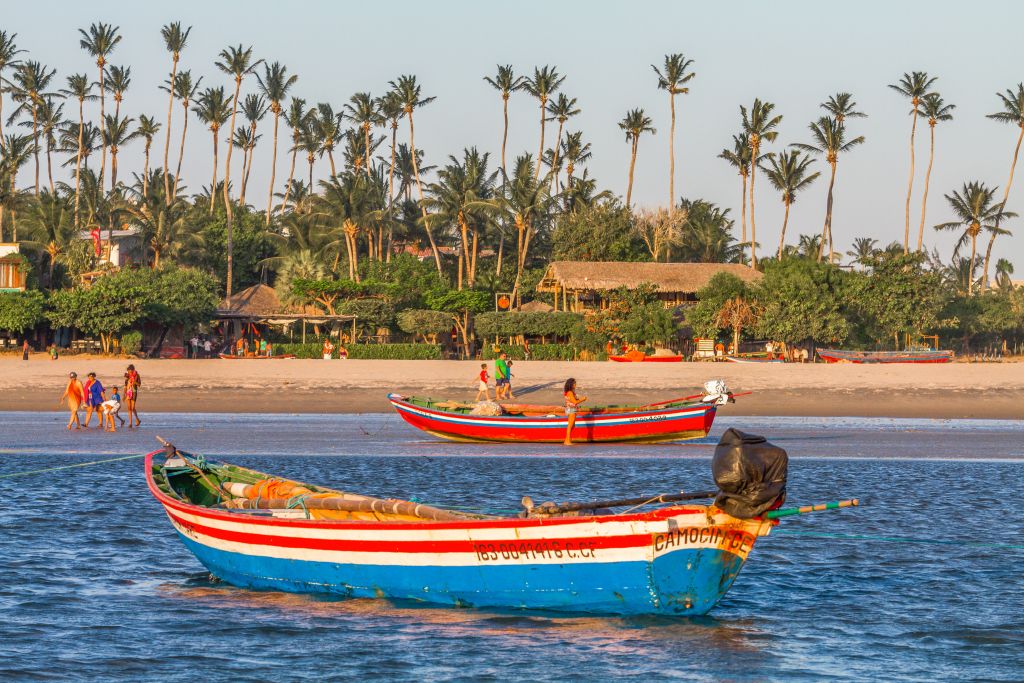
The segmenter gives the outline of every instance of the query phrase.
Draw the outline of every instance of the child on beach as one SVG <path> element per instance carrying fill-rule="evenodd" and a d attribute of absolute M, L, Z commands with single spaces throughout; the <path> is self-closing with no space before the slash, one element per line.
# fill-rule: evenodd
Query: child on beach
<path fill-rule="evenodd" d="M 101 419 L 101 425 L 106 431 L 115 432 L 117 431 L 114 420 L 116 416 L 123 428 L 125 421 L 119 414 L 121 404 L 121 399 L 118 388 L 115 385 L 111 398 L 105 401 L 101 405 L 102 412 Z"/>
<path fill-rule="evenodd" d="M 490 401 L 489 389 L 488 385 L 489 377 L 487 370 L 487 363 L 481 364 L 481 370 L 478 379 L 479 379 L 478 390 L 475 401 L 480 402 L 481 392 L 486 400 Z"/>

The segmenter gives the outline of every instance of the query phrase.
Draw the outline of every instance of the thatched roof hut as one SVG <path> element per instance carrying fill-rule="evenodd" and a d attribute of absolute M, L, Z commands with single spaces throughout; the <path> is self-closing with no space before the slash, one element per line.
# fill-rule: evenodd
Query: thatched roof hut
<path fill-rule="evenodd" d="M 677 305 L 696 301 L 696 292 L 703 288 L 717 273 L 729 273 L 748 283 L 757 282 L 763 274 L 743 264 L 703 263 L 607 262 L 555 261 L 550 264 L 536 290 L 555 293 L 556 306 L 566 310 L 581 310 L 589 305 L 600 306 L 602 293 L 620 288 L 635 289 L 644 284 L 654 285 L 660 299 L 668 305 Z"/>
<path fill-rule="evenodd" d="M 224 299 L 218 307 L 217 314 L 219 318 L 257 318 L 274 315 L 285 312 L 285 308 L 282 304 L 275 290 L 270 286 L 263 284 L 257 284 L 236 293 Z"/>

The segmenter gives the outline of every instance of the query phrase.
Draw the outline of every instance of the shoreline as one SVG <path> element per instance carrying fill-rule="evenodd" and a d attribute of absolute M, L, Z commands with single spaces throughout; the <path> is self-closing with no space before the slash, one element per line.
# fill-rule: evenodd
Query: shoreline
<path fill-rule="evenodd" d="M 790 364 L 741 365 L 718 363 L 643 364 L 541 361 L 520 361 L 513 364 L 513 387 L 517 402 L 561 403 L 561 386 L 567 376 L 575 376 L 592 404 L 640 404 L 698 393 L 704 380 L 723 379 L 734 393 L 752 392 L 720 410 L 723 415 L 745 416 L 872 417 L 1024 419 L 1024 364 L 860 365 Z M 76 371 L 80 378 L 94 370 L 105 385 L 120 379 L 128 362 L 134 362 L 143 378 L 139 412 L 324 414 L 392 412 L 386 397 L 389 392 L 472 401 L 479 361 L 242 360 L 229 363 L 218 360 L 141 360 L 69 357 L 56 361 L 0 359 L 0 411 L 66 411 L 57 405 L 69 371 Z"/>

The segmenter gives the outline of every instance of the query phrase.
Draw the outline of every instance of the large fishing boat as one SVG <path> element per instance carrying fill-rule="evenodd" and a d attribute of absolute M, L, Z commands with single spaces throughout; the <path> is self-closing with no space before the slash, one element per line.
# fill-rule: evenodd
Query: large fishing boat
<path fill-rule="evenodd" d="M 527 497 L 520 516 L 474 514 L 395 499 L 380 499 L 273 477 L 261 472 L 180 452 L 170 444 L 146 457 L 147 483 L 185 545 L 215 577 L 232 585 L 250 589 L 336 594 L 347 597 L 405 599 L 452 606 L 552 610 L 589 613 L 697 615 L 707 613 L 732 585 L 758 538 L 768 534 L 777 517 L 809 511 L 815 508 L 791 508 L 738 517 L 722 508 L 731 505 L 722 492 L 711 506 L 683 502 L 715 496 L 716 492 L 662 495 L 590 503 L 533 505 Z M 782 480 L 765 478 L 758 509 L 776 506 L 785 498 L 785 461 L 781 464 Z M 857 504 L 849 501 L 816 506 L 816 510 Z M 779 472 L 778 463 L 764 471 Z"/>
<path fill-rule="evenodd" d="M 479 442 L 560 443 L 565 440 L 568 420 L 564 406 L 520 403 L 472 403 L 407 396 L 391 393 L 387 398 L 402 418 L 411 425 L 435 436 L 456 441 Z M 722 383 L 710 382 L 706 393 L 644 405 L 579 407 L 571 435 L 574 442 L 610 443 L 615 442 L 651 443 L 677 441 L 705 437 L 711 428 L 718 406 L 734 399 Z"/>
<path fill-rule="evenodd" d="M 952 361 L 954 352 L 947 350 L 933 350 L 929 349 L 896 351 L 859 351 L 828 349 L 818 349 L 817 354 L 825 363 L 883 364 L 890 363 L 947 363 Z"/>

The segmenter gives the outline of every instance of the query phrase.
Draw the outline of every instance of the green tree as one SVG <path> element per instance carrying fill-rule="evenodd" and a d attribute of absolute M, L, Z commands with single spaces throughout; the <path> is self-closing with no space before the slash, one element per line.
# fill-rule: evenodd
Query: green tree
<path fill-rule="evenodd" d="M 503 175 L 507 175 L 506 160 L 506 151 L 508 131 L 508 101 L 512 93 L 523 89 L 525 80 L 523 76 L 516 76 L 511 65 L 497 65 L 497 71 L 494 78 L 484 76 L 484 80 L 501 94 L 503 105 L 503 121 L 504 119 L 501 154 L 501 168 Z"/>
<path fill-rule="evenodd" d="M 171 134 L 173 105 L 175 94 L 174 85 L 177 79 L 177 71 L 181 53 L 186 46 L 192 27 L 182 28 L 181 22 L 171 22 L 161 27 L 161 34 L 167 50 L 172 56 L 172 68 L 169 80 L 170 85 L 167 89 L 169 95 L 167 116 L 163 165 L 163 177 L 165 184 L 164 191 L 165 197 L 170 196 L 171 192 L 169 181 L 169 154 Z"/>
<path fill-rule="evenodd" d="M 270 225 L 276 173 L 279 122 L 282 111 L 282 104 L 285 100 L 289 91 L 298 79 L 297 75 L 287 73 L 287 68 L 278 61 L 271 64 L 263 64 L 264 72 L 262 76 L 256 75 L 260 91 L 269 103 L 270 110 L 274 118 L 271 170 L 266 213 L 266 225 Z"/>
<path fill-rule="evenodd" d="M 850 305 L 856 313 L 866 333 L 880 345 L 887 339 L 893 339 L 898 349 L 900 335 L 907 334 L 914 338 L 936 327 L 940 321 L 939 315 L 946 304 L 947 298 L 939 273 L 924 268 L 925 255 L 920 253 L 903 254 L 883 252 L 869 261 L 870 272 L 852 274 L 853 281 L 850 293 Z"/>
<path fill-rule="evenodd" d="M 33 154 L 35 161 L 35 196 L 39 196 L 40 189 L 39 176 L 40 167 L 39 158 L 39 113 L 46 100 L 54 94 L 46 91 L 56 71 L 34 60 L 29 60 L 17 66 L 10 87 L 13 100 L 19 104 L 19 108 L 10 116 L 9 121 L 15 119 L 19 113 L 25 112 L 31 115 L 32 123 Z"/>
<path fill-rule="evenodd" d="M 546 65 L 535 69 L 532 77 L 527 77 L 523 82 L 523 89 L 538 100 L 540 112 L 540 139 L 537 158 L 538 161 L 534 171 L 534 177 L 539 178 L 540 167 L 544 154 L 545 123 L 547 118 L 547 102 L 558 90 L 566 78 L 559 74 L 556 67 Z"/>
<path fill-rule="evenodd" d="M 695 77 L 696 73 L 688 70 L 693 63 L 693 59 L 686 59 L 682 53 L 665 54 L 663 69 L 651 65 L 658 78 L 658 88 L 664 90 L 669 94 L 671 122 L 670 126 L 669 147 L 670 166 L 669 173 L 669 208 L 676 203 L 676 196 L 674 187 L 675 173 L 675 156 L 674 147 L 676 120 L 675 98 L 676 94 L 688 94 L 689 88 L 683 86 Z"/>
<path fill-rule="evenodd" d="M 0 292 L 0 330 L 18 334 L 34 327 L 43 320 L 44 297 L 40 291 L 26 291 L 22 292 Z"/>
<path fill-rule="evenodd" d="M 492 296 L 490 292 L 466 289 L 460 290 L 453 290 L 445 288 L 439 288 L 427 293 L 425 299 L 427 305 L 431 310 L 448 312 L 461 337 L 464 347 L 468 353 L 472 321 L 472 315 L 488 311 L 493 305 Z"/>
<path fill-rule="evenodd" d="M 745 282 L 731 273 L 720 272 L 713 276 L 706 286 L 697 292 L 697 303 L 693 306 L 686 309 L 686 322 L 692 329 L 695 336 L 703 338 L 716 338 L 723 327 L 719 326 L 718 314 L 726 301 L 737 297 L 745 298 L 749 295 L 749 290 Z"/>
<path fill-rule="evenodd" d="M 929 159 L 926 173 L 922 203 L 921 216 L 917 246 L 917 251 L 923 251 L 923 239 L 928 195 L 930 184 L 930 178 L 934 160 L 935 142 L 935 128 L 938 122 L 953 120 L 952 112 L 957 105 L 947 104 L 938 93 L 930 93 L 921 99 L 919 115 L 928 119 L 930 138 Z"/>
<path fill-rule="evenodd" d="M 679 260 L 689 262 L 716 263 L 727 263 L 736 262 L 740 259 L 742 244 L 737 245 L 732 234 L 734 222 L 729 216 L 729 209 L 722 209 L 712 203 L 701 199 L 691 200 L 683 199 L 680 204 L 677 213 L 685 214 L 685 223 L 677 246 Z"/>
<path fill-rule="evenodd" d="M 750 226 L 751 268 L 757 268 L 756 246 L 755 191 L 756 170 L 762 143 L 774 141 L 778 135 L 777 129 L 783 118 L 781 115 L 773 115 L 775 104 L 768 102 L 764 102 L 756 98 L 749 111 L 744 106 L 740 107 L 743 131 L 750 149 L 751 160 L 749 196 L 750 206 Z"/>
<path fill-rule="evenodd" d="M 51 296 L 48 317 L 54 325 L 77 328 L 87 333 L 100 336 L 103 352 L 111 351 L 111 340 L 118 333 L 133 326 L 144 318 L 155 299 L 154 278 L 150 270 L 125 269 L 100 277 L 90 286 L 54 292 Z"/>
<path fill-rule="evenodd" d="M 92 84 L 86 74 L 74 74 L 67 77 L 67 88 L 60 92 L 63 96 L 77 100 L 79 108 L 79 124 L 77 128 L 77 134 L 75 178 L 75 193 L 74 216 L 76 229 L 80 226 L 79 211 L 79 202 L 81 167 L 83 156 L 83 147 L 85 127 L 84 116 L 84 101 L 96 99 L 96 96 L 91 94 Z"/>
<path fill-rule="evenodd" d="M 26 219 L 31 238 L 26 245 L 40 249 L 47 254 L 48 273 L 47 284 L 51 290 L 55 287 L 54 268 L 60 263 L 73 242 L 78 238 L 78 232 L 74 225 L 71 208 L 65 198 L 44 190 L 37 201 L 31 206 Z"/>
<path fill-rule="evenodd" d="M 911 106 L 910 114 L 912 118 L 912 126 L 910 138 L 910 166 L 906 204 L 906 211 L 905 234 L 903 244 L 905 254 L 909 251 L 910 219 L 910 208 L 915 170 L 915 142 L 916 124 L 919 112 L 919 104 L 924 97 L 931 92 L 931 88 L 938 77 L 929 77 L 926 72 L 915 71 L 909 74 L 905 72 L 897 84 L 890 84 L 889 87 L 910 100 Z"/>
<path fill-rule="evenodd" d="M 631 204 L 631 194 L 633 185 L 634 171 L 640 136 L 645 133 L 657 133 L 652 124 L 652 119 L 644 114 L 644 110 L 639 108 L 628 111 L 624 118 L 617 124 L 625 133 L 625 140 L 631 144 L 631 153 L 626 198 L 626 205 L 628 209 Z"/>
<path fill-rule="evenodd" d="M 180 100 L 182 105 L 183 123 L 179 147 L 179 154 L 172 188 L 169 196 L 177 196 L 181 172 L 181 168 L 185 150 L 185 142 L 187 134 L 190 106 L 192 101 L 197 95 L 202 81 L 202 77 L 193 82 L 190 70 L 185 70 L 178 74 L 173 83 L 173 95 Z"/>
<path fill-rule="evenodd" d="M 142 176 L 145 183 L 148 182 L 150 161 L 150 151 L 154 138 L 160 127 L 160 123 L 156 121 L 155 117 L 151 117 L 144 115 L 140 115 L 138 125 L 134 133 L 134 137 L 143 139 L 145 143 L 144 148 L 144 163 Z M 144 185 L 143 194 L 148 194 L 148 186 Z"/>
<path fill-rule="evenodd" d="M 643 246 L 636 240 L 632 213 L 616 200 L 598 202 L 573 212 L 560 213 L 556 216 L 552 236 L 552 260 L 593 261 L 638 261 L 647 260 Z"/>
<path fill-rule="evenodd" d="M 725 148 L 717 156 L 725 160 L 736 169 L 738 174 L 741 178 L 741 226 L 742 230 L 739 248 L 739 259 L 741 263 L 745 262 L 744 250 L 747 243 L 747 181 L 751 168 L 751 149 L 747 143 L 745 135 L 733 135 L 733 149 Z"/>
<path fill-rule="evenodd" d="M 418 334 L 425 342 L 436 343 L 437 335 L 445 334 L 451 329 L 452 323 L 451 315 L 443 311 L 416 309 L 407 309 L 397 314 L 397 322 L 400 329 L 405 332 L 414 336 L 414 343 Z"/>
<path fill-rule="evenodd" d="M 193 328 L 197 325 L 208 322 L 215 316 L 217 306 L 220 302 L 219 292 L 220 288 L 218 280 L 208 273 L 192 268 L 175 268 L 165 269 L 157 273 L 153 281 L 153 295 L 145 314 L 145 318 L 160 325 L 162 329 L 160 338 L 151 351 L 151 355 L 157 354 L 167 334 L 171 327 L 180 325 L 186 330 Z"/>
<path fill-rule="evenodd" d="M 951 195 L 944 195 L 957 220 L 935 225 L 935 230 L 964 230 L 957 243 L 956 252 L 969 241 L 971 246 L 971 255 L 969 263 L 970 276 L 967 289 L 969 295 L 972 290 L 977 238 L 983 229 L 993 234 L 1010 234 L 998 225 L 1003 219 L 1017 217 L 1016 213 L 1003 210 L 1002 204 L 996 204 L 993 200 L 997 188 L 988 188 L 983 182 L 975 181 L 964 184 L 961 192 L 954 191 Z"/>
<path fill-rule="evenodd" d="M 226 91 L 222 86 L 217 88 L 208 88 L 199 96 L 193 109 L 200 121 L 206 125 L 212 134 L 213 144 L 213 165 L 210 191 L 209 214 L 213 214 L 216 198 L 218 167 L 219 137 L 220 129 L 228 120 L 231 116 L 231 110 L 229 106 Z"/>
<path fill-rule="evenodd" d="M 100 121 L 106 121 L 105 102 L 106 85 L 105 80 L 107 58 L 120 42 L 122 37 L 119 33 L 119 27 L 100 22 L 91 24 L 88 30 L 80 29 L 80 47 L 96 59 L 96 65 L 99 71 Z M 105 176 L 107 147 L 104 139 L 103 144 L 101 166 L 99 177 L 101 186 Z"/>
<path fill-rule="evenodd" d="M 809 167 L 814 161 L 808 154 L 797 151 L 788 152 L 784 151 L 777 155 L 773 153 L 766 156 L 768 166 L 761 164 L 760 168 L 766 172 L 769 181 L 780 194 L 785 209 L 777 257 L 781 259 L 785 242 L 785 238 L 791 204 L 795 201 L 798 194 L 807 188 L 820 176 L 820 172 L 809 173 Z"/>
<path fill-rule="evenodd" d="M 558 131 L 553 149 L 552 169 L 554 173 L 553 182 L 556 190 L 558 186 L 558 177 L 560 172 L 562 135 L 565 123 L 574 116 L 578 115 L 581 111 L 576 105 L 578 99 L 569 97 L 563 93 L 559 93 L 556 98 L 548 104 L 549 121 L 558 121 Z"/>
<path fill-rule="evenodd" d="M 9 68 L 17 68 L 20 63 L 17 58 L 18 54 L 25 51 L 18 48 L 15 41 L 17 37 L 17 33 L 9 33 L 6 31 L 0 31 L 0 82 L 5 82 L 4 71 Z M 2 128 L 3 118 L 2 113 L 4 88 L 0 88 L 0 149 L 3 149 L 3 135 Z"/>
<path fill-rule="evenodd" d="M 845 305 L 847 287 L 844 282 L 844 274 L 832 264 L 818 262 L 811 259 L 787 259 L 765 264 L 765 276 L 754 289 L 753 296 L 760 303 L 761 315 L 753 330 L 758 336 L 783 342 L 788 346 L 810 340 L 820 343 L 842 343 L 850 334 Z"/>
<path fill-rule="evenodd" d="M 1005 187 L 1004 195 L 999 209 L 1004 209 L 1013 183 L 1015 169 L 1024 135 L 1024 83 L 1019 83 L 1015 91 L 1010 89 L 1004 93 L 997 93 L 1003 105 L 1003 110 L 986 116 L 989 118 L 1004 123 L 1015 125 L 1020 129 L 1014 149 L 1008 182 Z M 992 232 L 986 251 L 984 266 L 983 288 L 988 288 L 988 275 L 992 249 L 996 236 L 1000 234 L 997 230 Z M 996 224 L 998 229 L 998 218 Z"/>

